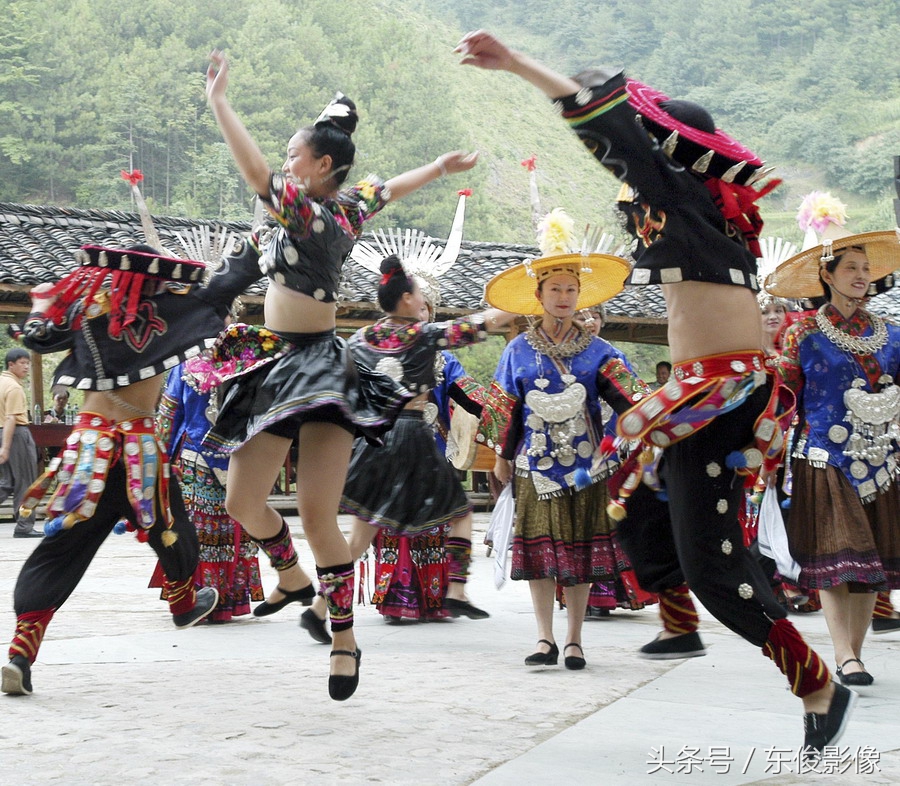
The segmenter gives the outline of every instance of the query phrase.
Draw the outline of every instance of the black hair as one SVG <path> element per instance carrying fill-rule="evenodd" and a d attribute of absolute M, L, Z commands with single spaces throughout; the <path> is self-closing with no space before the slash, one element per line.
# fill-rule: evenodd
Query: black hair
<path fill-rule="evenodd" d="M 383 311 L 390 313 L 394 311 L 403 294 L 413 292 L 414 282 L 405 272 L 399 258 L 395 255 L 390 255 L 381 262 L 380 268 L 382 276 L 377 295 L 379 305 Z"/>
<path fill-rule="evenodd" d="M 10 364 L 18 361 L 24 358 L 30 359 L 30 354 L 28 350 L 20 347 L 15 347 L 8 350 L 5 356 L 5 368 L 8 369 Z"/>
<path fill-rule="evenodd" d="M 659 107 L 675 119 L 683 124 L 709 134 L 715 134 L 716 130 L 715 123 L 710 113 L 702 106 L 694 102 L 682 99 L 668 99 L 659 103 Z"/>
<path fill-rule="evenodd" d="M 303 140 L 309 147 L 315 157 L 320 158 L 328 154 L 332 159 L 332 177 L 338 187 L 344 182 L 354 162 L 356 149 L 351 137 L 358 123 L 358 117 L 355 102 L 339 93 L 315 123 L 300 130 Z M 340 111 L 329 113 L 331 107 L 341 107 Z"/>
<path fill-rule="evenodd" d="M 823 267 L 828 272 L 833 274 L 846 252 L 853 250 L 859 251 L 865 253 L 864 247 L 860 246 L 849 246 L 832 252 L 834 258 L 820 265 L 818 275 L 819 281 L 823 289 L 825 298 L 825 302 L 831 302 L 832 298 L 832 292 L 830 287 L 824 280 L 821 272 Z"/>
<path fill-rule="evenodd" d="M 667 368 L 670 372 L 672 369 L 672 365 L 670 362 L 663 360 L 656 363 L 656 369 L 663 367 Z"/>

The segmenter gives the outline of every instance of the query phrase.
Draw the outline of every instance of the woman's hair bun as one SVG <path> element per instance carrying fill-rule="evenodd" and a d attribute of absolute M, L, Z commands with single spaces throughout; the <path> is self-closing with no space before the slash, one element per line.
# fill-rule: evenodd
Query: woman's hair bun
<path fill-rule="evenodd" d="M 394 254 L 392 254 L 383 259 L 380 265 L 380 270 L 382 274 L 390 274 L 399 269 L 402 269 L 402 264 L 398 256 Z"/>
<path fill-rule="evenodd" d="M 324 108 L 315 122 L 314 126 L 327 125 L 334 126 L 348 135 L 352 135 L 357 127 L 358 117 L 355 103 L 339 91 L 328 105 Z"/>

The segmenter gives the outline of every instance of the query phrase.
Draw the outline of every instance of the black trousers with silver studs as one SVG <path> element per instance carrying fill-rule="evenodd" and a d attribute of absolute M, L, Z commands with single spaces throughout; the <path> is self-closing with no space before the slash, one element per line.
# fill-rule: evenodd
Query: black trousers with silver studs
<path fill-rule="evenodd" d="M 775 598 L 765 574 L 744 544 L 738 511 L 745 502 L 744 478 L 725 465 L 728 454 L 746 447 L 752 442 L 754 422 L 769 400 L 770 388 L 762 385 L 738 408 L 721 415 L 699 431 L 667 448 L 659 469 L 669 501 L 665 502 L 643 483 L 628 498 L 626 519 L 619 525 L 618 536 L 644 590 L 659 591 L 686 582 L 708 612 L 727 627 L 760 648 L 767 642 L 773 619 L 785 618 L 786 614 Z"/>

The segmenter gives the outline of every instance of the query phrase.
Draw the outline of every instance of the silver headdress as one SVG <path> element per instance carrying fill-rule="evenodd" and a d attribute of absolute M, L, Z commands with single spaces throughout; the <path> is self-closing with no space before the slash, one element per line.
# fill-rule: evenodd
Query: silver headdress
<path fill-rule="evenodd" d="M 761 257 L 757 258 L 757 277 L 759 284 L 757 299 L 761 310 L 766 308 L 772 303 L 780 303 L 787 308 L 789 302 L 784 299 L 776 297 L 768 293 L 765 287 L 765 282 L 768 276 L 783 262 L 798 252 L 795 244 L 778 237 L 768 236 L 760 239 Z"/>
<path fill-rule="evenodd" d="M 446 243 L 443 249 L 434 244 L 434 240 L 419 230 L 399 229 L 378 230 L 374 234 L 374 242 L 359 240 L 351 253 L 351 258 L 365 268 L 379 275 L 381 262 L 387 256 L 396 255 L 400 260 L 404 270 L 408 276 L 417 278 L 423 295 L 433 309 L 441 303 L 439 279 L 457 262 L 462 240 L 466 197 L 472 193 L 468 190 L 461 190 L 452 226 Z"/>

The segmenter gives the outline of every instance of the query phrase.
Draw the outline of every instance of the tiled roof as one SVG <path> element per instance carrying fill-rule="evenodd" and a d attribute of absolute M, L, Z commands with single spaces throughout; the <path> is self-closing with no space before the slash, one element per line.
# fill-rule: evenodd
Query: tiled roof
<path fill-rule="evenodd" d="M 139 214 L 120 211 L 84 210 L 47 206 L 0 203 L 0 303 L 27 305 L 29 288 L 39 283 L 54 281 L 74 269 L 74 250 L 85 244 L 124 247 L 144 241 Z M 463 241 L 458 261 L 441 279 L 442 299 L 441 311 L 451 315 L 481 307 L 484 285 L 493 275 L 509 266 L 540 255 L 535 246 Z M 658 286 L 627 289 L 607 304 L 608 322 L 615 323 L 617 318 L 628 323 L 658 323 L 665 319 L 665 306 Z M 205 229 L 212 233 L 221 229 L 241 234 L 249 230 L 250 222 L 233 222 L 154 216 L 154 223 L 163 245 L 170 251 L 181 249 L 177 234 L 190 234 L 196 229 Z M 344 296 L 350 309 L 362 316 L 376 311 L 377 275 L 349 260 L 345 267 Z M 260 296 L 265 292 L 266 280 L 261 278 L 246 294 Z"/>

